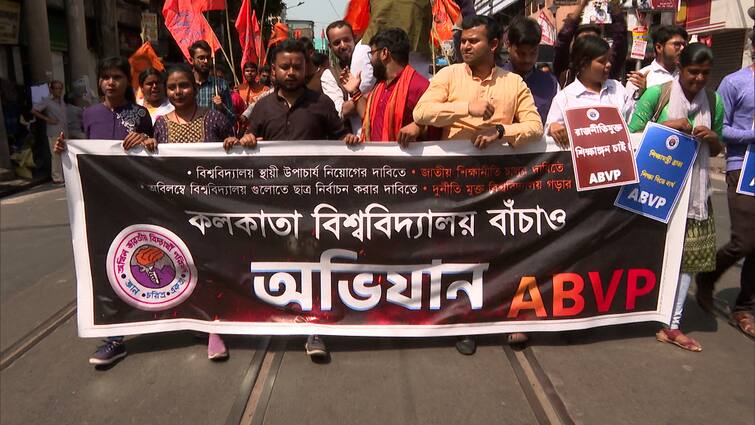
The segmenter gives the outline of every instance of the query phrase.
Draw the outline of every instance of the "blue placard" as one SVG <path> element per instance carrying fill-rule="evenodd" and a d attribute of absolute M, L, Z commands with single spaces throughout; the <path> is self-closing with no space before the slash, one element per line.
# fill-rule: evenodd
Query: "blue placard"
<path fill-rule="evenodd" d="M 671 214 L 678 201 L 685 182 L 697 155 L 698 142 L 693 138 L 683 133 L 655 123 L 648 123 L 644 133 L 641 145 L 635 157 L 639 178 L 639 183 L 623 186 L 614 204 L 619 207 L 665 223 L 669 221 Z"/>
<path fill-rule="evenodd" d="M 739 181 L 737 187 L 737 193 L 751 196 L 755 196 L 755 144 L 750 143 L 746 152 L 745 155 Z"/>

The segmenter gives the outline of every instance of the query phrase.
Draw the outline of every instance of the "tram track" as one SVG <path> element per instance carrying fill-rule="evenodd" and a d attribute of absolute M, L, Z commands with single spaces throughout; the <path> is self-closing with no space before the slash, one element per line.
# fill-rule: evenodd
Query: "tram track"
<path fill-rule="evenodd" d="M 52 333 L 74 315 L 76 311 L 76 300 L 74 299 L 18 340 L 0 354 L 0 371 L 4 370 L 14 362 Z"/>

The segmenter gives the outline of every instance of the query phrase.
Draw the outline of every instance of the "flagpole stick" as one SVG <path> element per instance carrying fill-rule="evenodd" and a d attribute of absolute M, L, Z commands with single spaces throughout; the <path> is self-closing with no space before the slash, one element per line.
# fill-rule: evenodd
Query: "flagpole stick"
<path fill-rule="evenodd" d="M 259 22 L 260 28 L 260 37 L 261 39 L 263 34 L 264 28 L 264 20 L 266 8 L 267 0 L 264 0 L 263 4 L 262 13 L 260 17 L 259 16 L 260 24 Z M 257 52 L 258 60 L 258 71 L 262 64 L 262 52 Z"/>
<path fill-rule="evenodd" d="M 225 0 L 225 8 L 226 28 L 228 41 L 229 45 L 230 59 L 231 69 L 235 84 L 238 86 L 239 85 L 239 81 L 235 72 L 235 65 L 233 56 L 232 41 L 230 28 L 228 6 L 228 2 L 229 1 Z"/>

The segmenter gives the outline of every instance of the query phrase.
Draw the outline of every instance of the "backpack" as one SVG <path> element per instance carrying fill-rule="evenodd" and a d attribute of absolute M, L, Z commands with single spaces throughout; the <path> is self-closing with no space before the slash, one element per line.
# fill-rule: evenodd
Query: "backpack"
<path fill-rule="evenodd" d="M 657 122 L 663 108 L 669 103 L 673 81 L 673 80 L 661 85 L 661 93 L 652 118 L 651 122 Z M 705 90 L 712 116 L 714 115 L 716 107 L 716 92 L 706 87 Z"/>

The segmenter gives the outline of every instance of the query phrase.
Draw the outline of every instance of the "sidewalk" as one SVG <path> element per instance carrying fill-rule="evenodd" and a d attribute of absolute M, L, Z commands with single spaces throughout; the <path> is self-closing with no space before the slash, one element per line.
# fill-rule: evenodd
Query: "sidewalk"
<path fill-rule="evenodd" d="M 18 178 L 10 180 L 0 181 L 0 198 L 2 198 L 28 190 L 50 181 L 49 178 L 26 179 Z"/>

